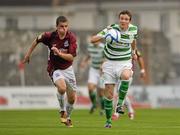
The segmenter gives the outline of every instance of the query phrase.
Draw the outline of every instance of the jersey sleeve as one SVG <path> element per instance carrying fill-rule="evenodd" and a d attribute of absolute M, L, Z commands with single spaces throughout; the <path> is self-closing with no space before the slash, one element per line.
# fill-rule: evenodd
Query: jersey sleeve
<path fill-rule="evenodd" d="M 37 37 L 37 40 L 36 38 L 37 43 L 43 43 L 43 44 L 48 46 L 49 44 L 50 39 L 51 35 L 51 32 L 45 32 L 41 34 Z"/>
<path fill-rule="evenodd" d="M 134 34 L 134 39 L 137 39 L 138 37 L 138 33 Z"/>
<path fill-rule="evenodd" d="M 132 39 L 137 39 L 138 37 L 138 27 L 132 24 L 129 24 L 129 29 L 128 30 Z"/>
<path fill-rule="evenodd" d="M 76 56 L 77 44 L 76 36 L 75 35 L 71 33 L 70 40 L 69 53 L 73 55 L 74 58 Z"/>
<path fill-rule="evenodd" d="M 134 32 L 134 39 L 137 39 L 138 37 L 138 29 L 136 25 Z"/>

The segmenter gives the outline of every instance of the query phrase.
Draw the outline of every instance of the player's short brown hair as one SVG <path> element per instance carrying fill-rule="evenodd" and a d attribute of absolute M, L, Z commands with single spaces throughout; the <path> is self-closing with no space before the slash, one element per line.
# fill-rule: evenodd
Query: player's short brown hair
<path fill-rule="evenodd" d="M 59 23 L 62 22 L 67 22 L 68 21 L 66 17 L 64 16 L 59 16 L 56 20 L 56 25 L 57 27 Z"/>
<path fill-rule="evenodd" d="M 132 18 L 132 16 L 131 12 L 127 10 L 124 10 L 120 12 L 119 15 L 119 19 L 120 17 L 120 15 L 125 15 L 125 14 L 129 16 L 130 18 L 130 22 Z"/>

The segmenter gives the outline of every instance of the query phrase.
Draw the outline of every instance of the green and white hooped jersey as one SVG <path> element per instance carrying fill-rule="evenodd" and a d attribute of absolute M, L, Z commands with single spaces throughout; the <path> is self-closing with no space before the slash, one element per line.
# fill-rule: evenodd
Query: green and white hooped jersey
<path fill-rule="evenodd" d="M 100 45 L 95 46 L 91 44 L 88 46 L 88 52 L 91 58 L 91 67 L 96 68 L 94 69 L 99 69 L 103 61 L 104 57 L 104 53 L 103 52 L 104 48 L 104 44 L 102 43 L 98 44 Z"/>
<path fill-rule="evenodd" d="M 138 30 L 137 26 L 130 24 L 129 23 L 129 27 L 127 31 L 121 31 L 121 30 L 118 24 L 112 24 L 97 34 L 97 35 L 103 37 L 104 39 L 107 33 L 109 28 L 112 28 L 117 30 L 121 33 L 121 37 L 118 42 L 106 43 L 104 49 L 104 54 L 107 59 L 115 61 L 120 61 L 127 60 L 131 59 L 131 55 L 132 51 L 131 48 L 131 44 L 133 41 L 133 40 L 137 38 L 137 30 Z"/>

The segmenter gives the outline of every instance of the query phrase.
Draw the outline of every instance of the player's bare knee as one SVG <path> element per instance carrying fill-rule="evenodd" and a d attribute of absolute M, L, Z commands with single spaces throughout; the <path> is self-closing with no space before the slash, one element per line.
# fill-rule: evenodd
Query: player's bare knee
<path fill-rule="evenodd" d="M 58 88 L 58 92 L 63 95 L 64 93 L 65 95 L 65 91 L 59 90 Z"/>
<path fill-rule="evenodd" d="M 123 80 L 129 80 L 131 77 L 132 76 L 126 75 L 125 75 L 120 78 Z"/>
<path fill-rule="evenodd" d="M 89 92 L 93 92 L 95 89 L 96 87 L 97 86 L 91 83 L 90 84 L 89 82 L 88 87 Z"/>
<path fill-rule="evenodd" d="M 107 95 L 106 98 L 110 100 L 113 100 L 113 96 L 111 95 Z"/>
<path fill-rule="evenodd" d="M 64 94 L 66 91 L 66 86 L 62 86 L 56 85 L 57 88 L 59 93 L 62 94 Z"/>
<path fill-rule="evenodd" d="M 88 89 L 89 93 L 95 92 L 94 91 L 94 89 Z"/>
<path fill-rule="evenodd" d="M 129 71 L 131 70 L 127 70 L 123 71 L 123 73 L 121 75 L 121 79 L 124 80 L 130 80 L 130 79 L 132 75 L 133 74 Z"/>

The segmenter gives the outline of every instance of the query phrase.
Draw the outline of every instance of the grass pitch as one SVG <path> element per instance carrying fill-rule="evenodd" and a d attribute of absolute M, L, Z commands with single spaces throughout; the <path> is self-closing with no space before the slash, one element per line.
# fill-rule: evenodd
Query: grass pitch
<path fill-rule="evenodd" d="M 180 135 L 180 109 L 138 109 L 136 111 L 135 120 L 129 120 L 126 114 L 117 121 L 113 121 L 113 125 L 111 129 L 107 129 L 103 127 L 105 123 L 105 116 L 99 116 L 98 111 L 91 115 L 88 112 L 88 110 L 74 110 L 72 117 L 74 128 L 68 128 L 61 124 L 59 120 L 59 113 L 55 110 L 40 110 L 10 111 L 0 111 L 0 135 L 171 135 L 169 134 L 176 135 Z"/>

